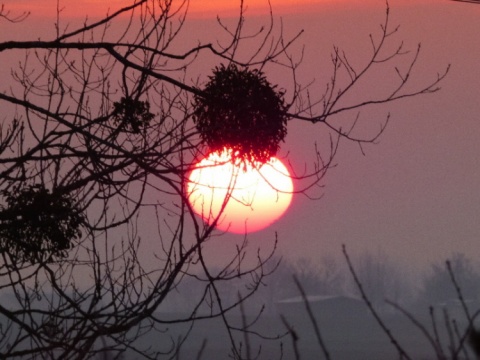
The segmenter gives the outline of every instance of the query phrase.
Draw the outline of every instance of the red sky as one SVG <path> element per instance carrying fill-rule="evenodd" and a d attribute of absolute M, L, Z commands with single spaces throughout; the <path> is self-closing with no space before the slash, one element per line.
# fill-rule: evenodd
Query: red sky
<path fill-rule="evenodd" d="M 318 11 L 327 7 L 343 7 L 348 6 L 363 7 L 378 4 L 379 0 L 270 0 L 275 13 L 297 13 Z M 60 2 L 60 6 L 63 10 L 64 16 L 101 16 L 106 13 L 131 4 L 131 0 L 111 0 L 107 1 L 99 0 L 83 0 L 67 1 L 65 0 Z M 191 0 L 190 5 L 190 16 L 197 17 L 214 16 L 219 13 L 223 15 L 233 15 L 237 14 L 239 4 L 239 0 Z M 2 2 L 9 10 L 17 12 L 30 11 L 34 17 L 41 16 L 56 16 L 57 0 L 7 0 Z M 254 14 L 263 13 L 268 10 L 268 0 L 244 0 L 250 14 Z M 407 4 L 414 2 L 418 3 L 425 2 L 432 2 L 433 0 L 398 0 L 395 2 Z"/>
<path fill-rule="evenodd" d="M 99 16 L 104 15 L 107 11 L 111 11 L 131 4 L 131 0 L 112 0 L 108 1 L 96 0 L 78 0 L 74 1 L 62 1 L 60 6 L 64 8 L 64 14 L 70 16 L 83 16 L 88 14 L 90 16 Z M 190 4 L 190 11 L 193 16 L 204 15 L 210 15 L 218 13 L 236 13 L 239 7 L 239 2 L 236 0 L 192 0 Z M 11 0 L 6 2 L 7 8 L 13 11 L 31 11 L 33 16 L 42 15 L 55 15 L 57 6 L 57 1 L 53 0 L 37 1 L 39 0 L 23 0 L 15 1 Z M 283 9 L 287 8 L 300 10 L 303 8 L 310 8 L 315 5 L 336 2 L 340 0 L 299 0 L 295 1 L 287 0 L 273 0 L 272 3 L 276 9 Z M 250 12 L 266 11 L 268 5 L 268 1 L 247 1 L 245 2 Z"/>

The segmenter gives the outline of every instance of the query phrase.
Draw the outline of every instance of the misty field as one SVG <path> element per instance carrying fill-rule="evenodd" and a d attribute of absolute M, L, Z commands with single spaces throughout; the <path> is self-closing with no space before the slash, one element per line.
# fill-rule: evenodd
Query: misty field
<path fill-rule="evenodd" d="M 323 339 L 332 359 L 351 360 L 399 359 L 398 352 L 372 316 L 365 305 L 355 306 L 353 310 L 337 312 L 330 303 L 323 308 L 314 303 L 312 307 Z M 280 339 L 267 340 L 251 334 L 248 339 L 252 358 L 259 354 L 259 359 L 296 359 L 291 335 L 286 333 L 286 329 L 279 315 L 283 314 L 298 336 L 298 354 L 301 359 L 324 359 L 311 320 L 307 315 L 303 304 L 297 304 L 287 309 L 280 306 L 277 314 L 262 315 L 256 324 L 255 332 L 272 336 L 272 338 L 279 334 L 285 335 Z M 192 327 L 188 338 L 181 347 L 177 359 L 228 359 L 231 345 L 228 335 L 225 331 L 221 319 L 210 319 L 196 322 Z M 428 360 L 438 358 L 434 350 L 420 330 L 414 326 L 410 320 L 397 312 L 380 314 L 396 339 L 412 358 Z M 172 342 L 166 342 L 164 336 L 161 343 L 158 337 L 146 335 L 143 340 L 145 345 L 149 344 L 158 351 L 171 351 Z M 444 350 L 448 352 L 449 341 L 444 322 L 443 308 L 437 308 L 439 330 Z M 171 335 L 173 340 L 177 341 L 176 336 L 187 333 L 190 325 L 164 327 Z M 431 331 L 428 309 L 418 309 L 417 319 Z M 250 322 L 254 320 L 254 316 L 248 316 L 244 319 L 238 315 L 229 317 L 230 321 L 240 327 L 243 321 Z M 245 350 L 245 335 L 235 334 L 237 341 L 241 341 Z M 467 323 L 459 320 L 458 325 L 459 329 L 466 329 Z M 166 317 L 180 318 L 183 314 L 170 314 Z M 469 350 L 467 358 L 460 355 L 459 359 L 474 358 Z M 161 317 L 165 318 L 165 313 Z"/>

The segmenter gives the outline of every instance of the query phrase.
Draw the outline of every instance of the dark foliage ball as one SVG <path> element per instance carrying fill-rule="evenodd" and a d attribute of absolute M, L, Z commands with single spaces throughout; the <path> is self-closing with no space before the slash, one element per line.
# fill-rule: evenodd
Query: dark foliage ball
<path fill-rule="evenodd" d="M 266 79 L 262 72 L 257 70 L 241 69 L 232 64 L 227 67 L 223 66 L 217 67 L 210 78 L 201 95 L 196 95 L 194 102 L 194 121 L 203 141 L 207 144 L 211 151 L 221 151 L 225 148 L 231 149 L 234 158 L 250 162 L 266 162 L 278 152 L 280 142 L 284 140 L 287 132 L 286 128 L 287 122 L 286 107 L 283 97 L 284 93 L 276 90 Z"/>
<path fill-rule="evenodd" d="M 28 262 L 33 263 L 53 261 L 57 257 L 66 257 L 67 251 L 73 247 L 72 241 L 82 236 L 80 229 L 85 219 L 74 202 L 68 195 L 53 193 L 41 185 L 17 187 L 3 192 L 7 206 L 0 211 L 0 252 L 8 254 L 17 262 Z"/>
<path fill-rule="evenodd" d="M 131 132 L 138 134 L 142 130 L 149 125 L 150 121 L 155 117 L 150 111 L 150 105 L 148 101 L 143 101 L 122 97 L 120 102 L 114 102 L 113 117 L 116 124 L 121 130 Z"/>

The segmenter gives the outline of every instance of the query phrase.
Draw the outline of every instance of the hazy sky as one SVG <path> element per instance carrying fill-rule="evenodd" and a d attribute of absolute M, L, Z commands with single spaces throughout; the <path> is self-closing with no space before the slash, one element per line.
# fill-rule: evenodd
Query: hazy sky
<path fill-rule="evenodd" d="M 379 145 L 367 147 L 365 158 L 355 146 L 344 146 L 337 160 L 338 167 L 330 172 L 325 180 L 324 197 L 319 201 L 310 201 L 297 196 L 292 211 L 281 221 L 285 226 L 281 234 L 292 243 L 292 251 L 299 253 L 318 254 L 325 250 L 339 252 L 341 243 L 345 243 L 351 250 L 378 249 L 393 256 L 417 264 L 448 256 L 454 251 L 462 251 L 478 260 L 480 253 L 480 103 L 478 96 L 480 83 L 479 59 L 480 55 L 480 6 L 449 1 L 425 2 L 403 2 L 399 0 L 390 2 L 393 23 L 401 25 L 396 39 L 405 41 L 405 46 L 414 50 L 418 42 L 423 43 L 418 67 L 412 75 L 422 81 L 432 79 L 451 62 L 452 68 L 439 93 L 398 102 L 381 108 L 391 113 L 392 119 Z M 287 24 L 303 24 L 307 32 L 305 41 L 307 47 L 306 72 L 316 77 L 324 76 L 325 70 L 315 67 L 316 57 L 327 57 L 328 48 L 316 48 L 316 37 L 326 37 L 356 54 L 368 54 L 369 46 L 368 33 L 376 31 L 384 6 L 384 1 L 378 1 L 378 6 L 366 8 L 359 6 L 343 10 L 340 4 L 337 11 L 284 19 Z M 296 144 L 295 134 L 291 134 L 288 145 L 293 154 Z M 302 138 L 307 137 L 314 127 L 305 125 Z M 372 83 L 388 82 L 389 78 L 372 78 Z M 300 233 L 295 233 L 291 223 L 299 224 Z M 371 121 L 376 122 L 379 118 L 372 117 Z"/>
<path fill-rule="evenodd" d="M 404 41 L 406 47 L 414 51 L 420 41 L 422 48 L 418 66 L 412 75 L 420 84 L 430 81 L 450 63 L 452 68 L 439 93 L 401 101 L 366 112 L 365 124 L 379 125 L 387 113 L 391 112 L 391 121 L 379 144 L 365 147 L 365 157 L 356 145 L 344 142 L 336 160 L 337 167 L 329 172 L 323 182 L 324 188 L 314 194 L 324 196 L 319 200 L 310 200 L 302 196 L 295 196 L 290 211 L 270 228 L 250 235 L 253 245 L 270 241 L 278 230 L 281 252 L 293 256 L 320 257 L 325 254 L 340 255 L 341 244 L 345 243 L 352 253 L 360 253 L 365 250 L 381 251 L 417 267 L 459 251 L 480 260 L 480 103 L 479 99 L 480 79 L 480 5 L 467 4 L 445 0 L 391 0 L 391 22 L 401 26 L 393 44 Z M 319 94 L 332 71 L 328 64 L 334 43 L 344 48 L 354 62 L 360 64 L 368 57 L 370 49 L 369 34 L 377 34 L 385 12 L 385 0 L 304 1 L 271 0 L 275 14 L 281 15 L 286 33 L 292 34 L 301 29 L 306 30 L 298 45 L 305 45 L 305 57 L 300 72 L 301 82 L 315 79 Z M 282 149 L 294 167 L 310 166 L 315 140 L 321 141 L 324 130 L 321 124 L 313 125 L 294 120 L 289 126 L 288 139 Z M 209 31 L 214 22 L 211 14 L 218 12 L 227 14 L 238 6 L 237 0 L 192 0 L 192 14 L 197 18 L 192 26 L 198 26 L 197 37 Z M 6 0 L 5 6 L 32 9 L 31 26 L 39 26 L 35 20 L 54 12 L 56 1 Z M 106 3 L 112 9 L 126 1 L 83 0 L 79 1 L 64 1 L 66 15 L 80 15 L 82 10 L 106 12 Z M 264 0 L 249 5 L 247 16 L 258 17 L 263 8 Z M 288 89 L 288 85 L 279 73 L 271 73 L 270 80 Z M 388 83 L 389 77 L 371 76 L 369 86 Z M 26 24 L 27 34 L 17 32 L 10 37 L 25 37 L 33 32 Z M 0 36 L 3 41 L 10 36 L 2 31 L 0 24 Z M 225 242 L 238 235 L 226 235 L 221 241 Z"/>
<path fill-rule="evenodd" d="M 365 121 L 378 125 L 389 111 L 391 121 L 379 144 L 365 147 L 366 156 L 363 156 L 356 145 L 344 142 L 336 161 L 337 167 L 329 172 L 325 178 L 322 199 L 314 201 L 297 195 L 289 212 L 272 228 L 251 236 L 262 241 L 278 229 L 281 251 L 290 255 L 320 257 L 326 253 L 340 255 L 341 244 L 345 243 L 352 253 L 360 253 L 366 250 L 381 251 L 417 267 L 448 256 L 455 251 L 464 252 L 475 259 L 480 259 L 480 104 L 478 96 L 480 84 L 479 60 L 480 56 L 480 6 L 449 1 L 398 1 L 390 1 L 392 24 L 401 26 L 394 40 L 395 45 L 403 40 L 406 47 L 414 51 L 418 43 L 422 44 L 421 54 L 418 66 L 412 75 L 421 83 L 430 81 L 450 63 L 452 68 L 439 93 L 398 102 L 365 113 Z M 323 81 L 330 75 L 329 56 L 333 43 L 343 47 L 355 62 L 364 62 L 370 51 L 369 33 L 377 34 L 385 11 L 385 2 L 380 0 L 365 6 L 362 1 L 338 2 L 338 6 L 317 7 L 316 12 L 282 15 L 285 28 L 292 30 L 305 28 L 305 35 L 301 40 L 305 45 L 305 58 L 301 72 L 304 83 L 315 77 L 319 89 L 323 89 Z M 301 168 L 313 156 L 313 142 L 321 137 L 322 125 L 312 125 L 294 121 L 290 128 L 288 140 L 284 147 L 292 164 Z M 386 83 L 391 79 L 372 76 L 372 85 Z"/>

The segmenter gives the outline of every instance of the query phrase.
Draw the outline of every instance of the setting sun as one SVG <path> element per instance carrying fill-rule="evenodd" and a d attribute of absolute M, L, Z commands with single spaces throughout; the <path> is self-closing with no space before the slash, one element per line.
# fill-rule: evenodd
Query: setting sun
<path fill-rule="evenodd" d="M 293 184 L 287 169 L 277 158 L 272 157 L 268 163 L 253 166 L 249 164 L 233 164 L 229 152 L 225 151 L 220 154 L 214 152 L 198 163 L 190 175 L 187 187 L 188 199 L 195 212 L 203 218 L 207 223 L 212 224 L 218 216 L 216 227 L 221 230 L 236 233 L 254 232 L 267 227 L 284 214 L 291 202 L 293 189 Z"/>

